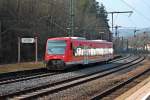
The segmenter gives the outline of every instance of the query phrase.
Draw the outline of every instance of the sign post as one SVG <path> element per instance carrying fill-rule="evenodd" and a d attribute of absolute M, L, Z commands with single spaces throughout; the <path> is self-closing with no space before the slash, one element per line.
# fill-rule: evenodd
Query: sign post
<path fill-rule="evenodd" d="M 36 64 L 38 60 L 38 50 L 37 39 L 37 35 L 35 38 L 35 56 L 36 58 L 35 59 Z"/>
<path fill-rule="evenodd" d="M 18 63 L 20 63 L 20 44 L 21 40 L 20 42 L 20 37 L 18 37 Z"/>
<path fill-rule="evenodd" d="M 1 25 L 2 27 L 1 23 L 1 19 L 0 21 L 0 59 L 1 59 L 2 55 L 2 39 L 1 30 Z M 1 61 L 1 60 L 0 60 L 0 61 Z"/>
<path fill-rule="evenodd" d="M 35 39 L 33 38 L 21 38 L 21 43 L 34 43 L 35 41 Z"/>
<path fill-rule="evenodd" d="M 35 43 L 35 61 L 37 64 L 38 58 L 38 47 L 37 40 L 37 36 L 34 38 L 22 38 L 18 37 L 18 64 L 20 61 L 20 43 L 24 43 L 22 44 L 27 43 Z"/>

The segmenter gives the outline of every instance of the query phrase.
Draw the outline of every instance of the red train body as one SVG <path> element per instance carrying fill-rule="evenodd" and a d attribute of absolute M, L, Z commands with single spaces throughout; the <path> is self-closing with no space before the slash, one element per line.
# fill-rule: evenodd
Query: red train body
<path fill-rule="evenodd" d="M 113 55 L 113 46 L 112 42 L 108 42 L 103 40 L 87 40 L 83 38 L 79 37 L 60 37 L 58 38 L 51 38 L 47 40 L 46 47 L 45 57 L 46 67 L 50 70 L 62 70 L 66 68 L 71 65 L 78 64 L 86 64 L 99 62 L 104 61 L 108 61 L 106 60 L 112 59 Z"/>

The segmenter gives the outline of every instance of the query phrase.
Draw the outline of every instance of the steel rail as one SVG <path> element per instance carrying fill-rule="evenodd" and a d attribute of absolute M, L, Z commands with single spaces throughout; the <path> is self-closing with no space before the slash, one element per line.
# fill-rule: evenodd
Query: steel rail
<path fill-rule="evenodd" d="M 39 69 L 26 70 L 13 72 L 5 73 L 0 74 L 0 82 L 5 81 L 10 79 L 14 79 L 23 77 L 27 77 L 31 76 L 45 73 L 49 73 L 49 71 L 45 70 L 47 69 L 41 68 Z"/>
<path fill-rule="evenodd" d="M 44 77 L 52 75 L 61 74 L 59 73 L 54 73 L 42 72 L 44 73 L 38 72 L 40 73 L 35 73 L 32 75 L 33 74 L 29 75 L 26 75 L 22 74 L 24 75 L 14 77 L 14 75 L 11 79 L 11 77 L 3 79 L 0 80 L 0 85 L 7 84 L 15 82 L 23 81 L 31 79 Z M 125 57 L 121 59 L 120 60 L 122 60 L 127 58 L 129 57 Z M 19 72 L 22 73 L 20 72 L 25 73 L 24 71 Z M 113 63 L 113 61 L 110 62 Z M 118 61 L 119 61 L 119 59 L 117 60 Z M 115 61 L 116 61 L 116 60 L 115 60 Z"/>
<path fill-rule="evenodd" d="M 104 91 L 95 96 L 92 97 L 91 100 L 100 100 L 104 97 L 107 96 L 112 93 L 118 89 L 119 89 L 126 85 L 127 84 L 131 83 L 131 82 L 140 77 L 144 74 L 150 71 L 150 68 L 141 73 L 133 77 L 132 77 L 125 81 L 120 83 L 121 84 L 114 85 L 116 86 L 111 87 Z"/>
<path fill-rule="evenodd" d="M 109 61 L 109 63 L 117 62 L 117 61 L 126 59 L 132 56 L 130 55 L 123 57 L 113 60 Z"/>
<path fill-rule="evenodd" d="M 83 83 L 91 81 L 98 78 L 103 77 L 107 75 L 112 74 L 116 72 L 120 71 L 124 69 L 129 68 L 129 66 L 131 66 L 135 65 L 144 60 L 144 58 L 139 58 L 135 59 L 132 61 L 125 64 L 124 65 L 124 66 L 118 69 L 117 68 L 117 67 L 114 68 L 108 71 L 106 70 L 104 70 L 108 72 L 99 73 L 101 72 L 102 72 L 102 71 L 94 73 L 87 75 L 86 75 L 79 77 L 74 78 L 66 80 L 51 84 L 48 84 L 44 86 L 32 88 L 33 89 L 23 90 L 25 91 L 19 91 L 15 93 L 5 95 L 1 96 L 0 97 L 3 98 L 12 97 L 16 96 L 20 99 L 29 99 L 34 98 L 38 96 L 44 95 L 45 94 L 49 94 L 64 90 L 65 89 L 78 85 L 83 84 Z M 17 96 L 21 94 L 21 93 L 22 92 L 22 94 L 24 94 L 26 95 L 19 96 Z M 36 91 L 36 93 L 32 92 L 35 91 Z M 28 95 L 25 93 L 29 93 Z M 38 91 L 39 89 L 39 93 Z M 41 91 L 42 89 L 42 93 Z M 31 95 L 30 93 L 31 91 Z"/>
<path fill-rule="evenodd" d="M 31 79 L 39 78 L 49 76 L 55 75 L 60 73 L 47 73 L 45 74 L 41 74 L 33 76 L 24 77 L 13 79 L 2 81 L 1 80 L 0 85 L 7 84 L 15 82 L 24 81 Z"/>

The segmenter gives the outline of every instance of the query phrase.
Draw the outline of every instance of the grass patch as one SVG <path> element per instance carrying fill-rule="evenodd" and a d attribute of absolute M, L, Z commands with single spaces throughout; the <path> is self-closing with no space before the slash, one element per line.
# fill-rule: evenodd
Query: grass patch
<path fill-rule="evenodd" d="M 32 62 L 25 62 L 27 63 L 22 63 L 10 64 L 0 65 L 0 73 L 4 73 L 13 72 L 25 70 L 37 69 L 45 67 L 44 66 L 43 62 L 36 62 L 38 63 Z"/>

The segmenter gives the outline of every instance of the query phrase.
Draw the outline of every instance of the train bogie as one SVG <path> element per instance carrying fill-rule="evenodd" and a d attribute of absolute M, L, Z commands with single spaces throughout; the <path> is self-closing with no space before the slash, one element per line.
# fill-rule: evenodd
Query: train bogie
<path fill-rule="evenodd" d="M 66 65 L 65 65 L 64 61 L 63 61 L 59 59 L 55 59 L 53 60 L 49 60 L 46 64 L 46 68 L 49 70 L 61 70 L 65 69 Z"/>

